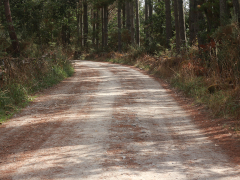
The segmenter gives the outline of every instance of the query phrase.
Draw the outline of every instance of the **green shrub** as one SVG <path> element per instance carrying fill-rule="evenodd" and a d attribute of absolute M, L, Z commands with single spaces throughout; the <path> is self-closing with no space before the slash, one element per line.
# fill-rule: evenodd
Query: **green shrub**
<path fill-rule="evenodd" d="M 13 98 L 13 101 L 14 105 L 21 104 L 23 102 L 27 101 L 28 97 L 27 99 L 28 95 L 27 97 L 28 91 L 27 93 L 26 87 L 23 86 L 23 85 L 15 83 L 14 83 L 10 85 L 9 85 L 8 89 L 9 91 L 9 95 L 12 100 Z"/>
<path fill-rule="evenodd" d="M 47 88 L 53 85 L 58 83 L 65 78 L 73 75 L 74 71 L 73 67 L 69 61 L 63 59 L 57 59 L 47 62 L 48 65 L 44 69 L 38 68 L 34 68 L 31 73 L 27 73 L 22 75 L 24 78 L 26 74 L 30 74 L 25 81 L 20 81 L 16 79 L 11 79 L 8 85 L 4 86 L 4 89 L 0 90 L 0 123 L 7 118 L 20 107 L 24 107 L 31 99 L 31 95 L 36 92 L 42 89 Z M 18 78 L 21 77 L 21 74 L 19 74 Z M 16 82 L 22 82 L 20 83 L 14 83 Z M 39 72 L 39 70 L 42 71 L 43 72 Z"/>

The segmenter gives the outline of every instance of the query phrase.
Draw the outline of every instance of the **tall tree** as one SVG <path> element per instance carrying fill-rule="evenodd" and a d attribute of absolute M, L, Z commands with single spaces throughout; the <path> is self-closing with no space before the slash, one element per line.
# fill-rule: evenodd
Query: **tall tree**
<path fill-rule="evenodd" d="M 79 1 L 77 4 L 76 14 L 77 16 L 77 37 L 78 35 L 77 40 L 77 45 L 81 47 L 83 46 L 82 39 L 82 1 L 80 0 Z"/>
<path fill-rule="evenodd" d="M 105 4 L 104 7 L 104 47 L 107 47 L 108 43 L 108 4 Z"/>
<path fill-rule="evenodd" d="M 172 37 L 172 31 L 171 16 L 171 11 L 170 0 L 165 0 L 165 6 L 166 22 L 166 35 L 167 47 L 170 47 L 170 40 Z"/>
<path fill-rule="evenodd" d="M 130 10 L 129 1 L 125 1 L 125 5 L 126 19 L 126 27 L 129 31 L 130 33 L 131 29 L 130 14 Z"/>
<path fill-rule="evenodd" d="M 178 11 L 179 13 L 178 8 L 178 0 L 174 0 L 174 5 L 173 3 L 174 7 L 174 10 L 175 24 L 176 41 L 176 48 L 179 53 L 180 47 L 180 37 L 179 22 L 179 16 Z"/>
<path fill-rule="evenodd" d="M 189 40 L 191 42 L 189 42 L 191 46 L 193 44 L 196 38 L 197 33 L 196 29 L 197 21 L 197 0 L 192 0 L 190 1 L 189 2 Z"/>
<path fill-rule="evenodd" d="M 102 6 L 101 10 L 101 14 L 102 24 L 102 49 L 104 49 L 105 43 L 105 35 L 104 22 L 104 9 Z"/>
<path fill-rule="evenodd" d="M 100 9 L 98 8 L 97 7 L 96 18 L 96 22 L 97 20 L 96 25 L 96 47 L 98 50 L 99 46 L 99 35 L 100 31 L 99 22 L 99 13 Z"/>
<path fill-rule="evenodd" d="M 179 14 L 178 12 L 179 18 L 179 30 L 181 42 L 179 43 L 184 46 L 186 45 L 186 37 L 185 22 L 184 9 L 183 4 L 183 0 L 178 0 L 178 10 Z"/>
<path fill-rule="evenodd" d="M 153 12 L 153 1 L 152 0 L 148 0 L 149 7 L 148 5 L 149 9 L 149 18 L 152 18 Z"/>
<path fill-rule="evenodd" d="M 132 0 L 129 4 L 130 12 L 130 17 L 131 31 L 131 44 L 134 45 L 135 41 L 134 43 L 135 38 L 135 34 L 134 21 L 134 8 Z"/>
<path fill-rule="evenodd" d="M 122 24 L 121 19 L 121 11 L 122 5 L 120 0 L 118 0 L 118 51 L 121 52 L 122 50 L 122 45 L 121 30 L 121 22 Z"/>
<path fill-rule="evenodd" d="M 152 0 L 148 0 L 149 15 L 149 33 L 150 31 L 149 36 L 150 41 L 152 41 L 152 36 L 153 28 L 153 24 L 152 26 L 153 22 L 152 18 L 153 16 L 153 4 Z"/>
<path fill-rule="evenodd" d="M 149 31 L 148 33 L 149 27 L 148 29 L 149 23 L 148 25 L 149 17 L 149 4 L 148 0 L 145 0 L 145 29 L 144 27 L 145 35 L 145 44 L 148 45 L 149 43 Z"/>
<path fill-rule="evenodd" d="M 9 0 L 3 0 L 5 12 L 6 20 L 8 25 L 8 29 L 9 35 L 12 43 L 13 51 L 15 52 L 13 52 L 15 56 L 19 55 L 20 52 L 19 43 L 15 30 L 13 24 L 11 13 L 9 2 Z M 2 3 L 1 0 L 0 3 Z"/>
<path fill-rule="evenodd" d="M 92 18 L 92 29 L 93 27 L 92 34 L 92 43 L 94 47 L 96 44 L 95 45 L 96 41 L 96 13 L 95 9 L 90 10 L 93 12 L 91 12 Z"/>
<path fill-rule="evenodd" d="M 83 4 L 82 0 L 80 0 L 79 4 L 80 2 L 80 16 L 79 14 L 80 18 L 79 16 L 80 20 L 80 43 L 82 48 L 83 46 Z"/>
<path fill-rule="evenodd" d="M 238 0 L 233 0 L 233 3 L 234 13 L 238 21 L 239 24 L 240 22 L 240 15 L 239 2 Z"/>
<path fill-rule="evenodd" d="M 197 32 L 197 36 L 198 44 L 200 45 L 205 43 L 205 37 L 203 36 L 202 35 L 206 28 L 204 24 L 205 24 L 205 18 L 202 11 L 198 9 L 197 12 L 196 24 L 195 29 L 196 27 L 195 31 Z M 203 0 L 196 0 L 198 5 L 201 4 L 201 5 L 203 4 Z"/>
<path fill-rule="evenodd" d="M 136 12 L 136 42 L 137 46 L 141 47 L 140 46 L 140 28 L 139 13 L 139 0 L 135 0 Z"/>
<path fill-rule="evenodd" d="M 88 32 L 88 5 L 86 0 L 84 0 L 83 7 L 84 13 L 83 17 L 84 25 L 84 46 L 87 46 Z"/>
<path fill-rule="evenodd" d="M 126 26 L 126 14 L 125 7 L 126 7 L 124 2 L 123 4 L 122 2 L 122 20 L 123 28 L 127 27 Z"/>
<path fill-rule="evenodd" d="M 227 13 L 226 0 L 219 0 L 220 10 L 220 22 L 222 26 L 225 25 L 227 16 Z"/>
<path fill-rule="evenodd" d="M 77 3 L 76 13 L 77 21 L 77 45 L 80 46 L 80 40 L 79 42 L 80 36 L 80 14 L 79 9 L 80 5 L 78 1 Z"/>

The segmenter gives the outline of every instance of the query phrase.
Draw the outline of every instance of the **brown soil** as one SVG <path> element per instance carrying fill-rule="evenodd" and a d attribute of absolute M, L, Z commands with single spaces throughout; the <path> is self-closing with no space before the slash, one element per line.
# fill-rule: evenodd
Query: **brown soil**
<path fill-rule="evenodd" d="M 172 97 L 177 101 L 179 105 L 185 109 L 186 111 L 190 113 L 194 123 L 202 130 L 204 134 L 205 134 L 225 151 L 231 158 L 232 162 L 233 162 L 240 165 L 240 137 L 239 132 L 234 130 L 236 128 L 234 127 L 239 127 L 239 124 L 238 119 L 231 118 L 225 119 L 227 118 L 214 118 L 211 114 L 211 113 L 207 108 L 202 105 L 195 105 L 195 104 L 194 100 L 185 96 L 182 92 L 178 91 L 170 86 L 168 82 L 156 78 Z"/>
<path fill-rule="evenodd" d="M 151 78 L 144 72 L 136 71 L 136 68 L 111 64 L 86 61 L 75 61 L 76 72 L 74 76 L 45 91 L 30 105 L 0 127 L 0 179 L 89 179 L 93 180 L 106 179 L 143 180 L 168 179 L 202 179 L 239 179 L 239 156 L 236 152 L 239 150 L 238 141 L 223 128 L 221 124 L 224 120 L 212 120 L 204 108 L 190 105 L 192 101 L 170 89 L 168 84 L 158 79 Z M 160 81 L 161 85 L 156 81 Z"/>

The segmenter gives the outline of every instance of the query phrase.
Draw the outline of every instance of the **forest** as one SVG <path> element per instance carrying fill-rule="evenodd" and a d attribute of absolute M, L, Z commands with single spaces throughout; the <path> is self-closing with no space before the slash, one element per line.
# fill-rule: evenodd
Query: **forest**
<path fill-rule="evenodd" d="M 240 117 L 240 95 L 239 91 L 240 75 L 240 30 L 239 25 L 240 19 L 239 0 L 233 0 L 110 0 L 0 0 L 0 113 L 0 122 L 5 120 L 20 108 L 25 106 L 33 98 L 33 94 L 56 83 L 73 74 L 74 70 L 71 64 L 72 59 L 85 59 L 133 65 L 167 81 L 173 86 L 195 100 L 195 104 L 204 104 L 211 112 L 214 117 L 235 118 Z"/>

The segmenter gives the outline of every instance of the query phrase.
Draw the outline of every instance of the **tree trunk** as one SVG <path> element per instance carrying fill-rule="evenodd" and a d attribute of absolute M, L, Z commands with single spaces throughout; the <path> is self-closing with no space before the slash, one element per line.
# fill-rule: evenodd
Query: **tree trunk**
<path fill-rule="evenodd" d="M 153 10 L 153 4 L 152 0 L 148 0 L 149 6 L 149 18 L 152 18 Z"/>
<path fill-rule="evenodd" d="M 234 13 L 237 19 L 238 23 L 239 25 L 240 23 L 240 15 L 239 2 L 238 0 L 233 0 L 233 3 Z"/>
<path fill-rule="evenodd" d="M 3 0 L 5 11 L 6 20 L 8 25 L 8 30 L 10 38 L 12 43 L 13 51 L 14 56 L 18 56 L 20 52 L 19 43 L 15 30 L 13 24 L 12 20 L 10 7 L 9 2 L 9 0 Z"/>
<path fill-rule="evenodd" d="M 80 20 L 80 45 L 82 49 L 83 46 L 83 5 L 82 0 L 80 2 L 80 18 L 79 16 Z"/>
<path fill-rule="evenodd" d="M 166 38 L 167 46 L 169 49 L 170 45 L 170 40 L 172 37 L 172 30 L 171 17 L 171 13 L 170 0 L 165 0 L 165 5 L 166 21 Z"/>
<path fill-rule="evenodd" d="M 176 47 L 178 53 L 180 50 L 180 37 L 179 26 L 179 22 L 178 7 L 178 0 L 174 0 L 174 5 L 173 3 L 174 7 L 174 10 L 175 24 L 176 40 Z"/>
<path fill-rule="evenodd" d="M 136 6 L 136 43 L 139 48 L 140 46 L 140 28 L 139 13 L 139 0 L 135 0 Z"/>
<path fill-rule="evenodd" d="M 121 19 L 121 2 L 122 1 L 118 0 L 118 51 L 121 52 L 122 50 L 122 45 L 121 30 L 121 22 L 122 24 Z"/>
<path fill-rule="evenodd" d="M 149 23 L 148 25 L 149 21 L 148 23 L 149 19 L 149 10 L 148 12 L 149 8 L 148 0 L 145 0 L 145 30 L 144 28 L 145 34 L 145 41 L 146 47 L 149 43 L 149 31 L 148 33 L 149 27 L 148 29 Z"/>
<path fill-rule="evenodd" d="M 6 19 L 5 15 L 5 11 L 1 11 L 0 14 L 1 18 L 0 16 L 1 20 L 0 23 L 3 24 L 4 24 Z M 0 0 L 0 6 L 4 6 L 2 0 Z"/>
<path fill-rule="evenodd" d="M 123 28 L 126 28 L 126 16 L 125 5 L 126 4 L 122 3 L 122 13 L 123 21 L 122 19 Z"/>
<path fill-rule="evenodd" d="M 183 0 L 178 0 L 179 20 L 179 25 L 180 37 L 181 41 L 180 44 L 184 46 L 186 45 L 186 37 L 185 22 L 184 9 L 183 4 Z"/>
<path fill-rule="evenodd" d="M 93 29 L 92 38 L 92 43 L 94 47 L 96 46 L 95 41 L 96 43 L 96 13 L 94 9 L 92 9 L 92 25 Z"/>
<path fill-rule="evenodd" d="M 105 33 L 104 38 L 105 38 L 104 41 L 104 46 L 107 47 L 108 43 L 108 5 L 105 5 L 104 8 L 104 35 Z"/>
<path fill-rule="evenodd" d="M 195 21 L 194 13 L 195 9 L 195 0 L 191 0 L 193 1 L 189 1 L 189 41 L 190 45 L 192 45 L 195 39 L 195 27 L 194 29 Z"/>
<path fill-rule="evenodd" d="M 98 50 L 99 46 L 99 35 L 100 31 L 99 22 L 99 8 L 97 8 L 96 17 L 97 22 L 96 23 L 96 47 Z"/>
<path fill-rule="evenodd" d="M 102 6 L 102 49 L 104 49 L 105 42 L 103 41 L 105 41 L 104 34 L 105 36 L 104 29 L 104 9 Z"/>
<path fill-rule="evenodd" d="M 153 24 L 152 26 L 153 22 L 152 18 L 153 10 L 153 1 L 152 0 L 148 0 L 149 2 L 149 33 L 150 31 L 149 35 L 149 39 L 152 43 L 153 38 L 152 40 L 153 26 Z"/>
<path fill-rule="evenodd" d="M 197 15 L 196 22 L 197 20 L 196 24 L 198 24 L 194 27 L 196 27 L 196 32 L 203 32 L 205 31 L 205 27 L 201 24 L 203 24 L 202 21 L 204 21 L 204 16 L 202 12 L 201 11 L 197 11 Z M 198 45 L 205 44 L 205 40 L 203 36 L 202 37 L 200 33 L 197 33 Z M 199 4 L 199 1 L 198 2 Z"/>
<path fill-rule="evenodd" d="M 80 46 L 80 13 L 79 9 L 80 5 L 78 1 L 77 4 L 76 14 L 77 20 L 77 45 Z"/>
<path fill-rule="evenodd" d="M 84 24 L 84 46 L 86 47 L 87 46 L 88 34 L 88 16 L 87 11 L 88 13 L 87 7 L 88 9 L 87 1 L 85 0 L 83 4 L 84 12 L 83 18 Z"/>
<path fill-rule="evenodd" d="M 225 25 L 226 24 L 227 16 L 227 15 L 226 0 L 219 0 L 220 10 L 220 22 L 221 26 Z"/>
<path fill-rule="evenodd" d="M 204 10 L 206 16 L 207 24 L 207 32 L 210 33 L 212 29 L 213 23 L 212 21 L 216 21 L 213 19 L 213 10 L 214 6 L 213 8 L 213 2 L 210 1 L 210 3 L 209 1 L 210 7 L 208 7 L 208 8 Z M 202 0 L 201 4 L 205 3 L 203 1 Z"/>
<path fill-rule="evenodd" d="M 125 8 L 126 14 L 126 27 L 129 31 L 130 33 L 131 29 L 130 15 L 130 9 L 129 2 L 127 1 L 125 2 L 126 6 L 126 10 Z"/>
<path fill-rule="evenodd" d="M 134 7 L 133 2 L 131 2 L 129 3 L 130 13 L 130 17 L 131 31 L 131 44 L 134 45 L 135 43 L 134 39 L 135 41 L 135 35 L 134 20 Z"/>

